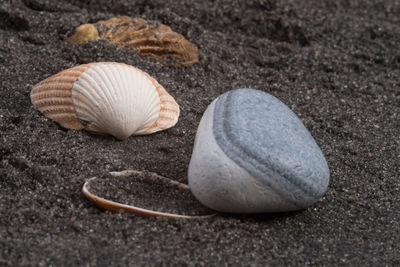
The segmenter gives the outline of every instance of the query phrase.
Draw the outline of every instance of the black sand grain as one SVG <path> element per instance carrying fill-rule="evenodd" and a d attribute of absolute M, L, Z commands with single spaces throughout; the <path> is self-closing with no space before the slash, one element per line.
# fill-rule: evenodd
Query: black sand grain
<path fill-rule="evenodd" d="M 0 266 L 71 266 L 186 265 L 245 265 L 302 266 L 306 265 L 381 266 L 399 266 L 400 261 L 400 0 L 305 1 L 284 0 L 214 1 L 168 0 L 138 1 L 116 0 L 0 0 Z M 250 87 L 269 92 L 283 101 L 301 118 L 325 154 L 331 171 L 331 181 L 327 194 L 311 208 L 297 213 L 215 217 L 208 220 L 191 221 L 144 217 L 101 211 L 80 192 L 85 179 L 111 171 L 133 169 L 154 172 L 187 184 L 187 171 L 197 126 L 207 105 L 220 94 L 239 87 Z M 156 78 L 180 104 L 182 114 L 175 128 L 148 136 L 132 137 L 122 142 L 106 136 L 98 136 L 82 131 L 65 130 L 39 113 L 30 103 L 29 93 L 33 85 L 62 70 L 79 64 L 100 61 L 116 61 L 136 66 Z M 107 44 L 103 41 L 91 42 L 80 47 L 62 42 L 81 24 L 120 15 L 137 16 L 167 24 L 200 48 L 200 63 L 187 68 L 167 67 L 150 58 L 141 58 L 137 52 Z"/>

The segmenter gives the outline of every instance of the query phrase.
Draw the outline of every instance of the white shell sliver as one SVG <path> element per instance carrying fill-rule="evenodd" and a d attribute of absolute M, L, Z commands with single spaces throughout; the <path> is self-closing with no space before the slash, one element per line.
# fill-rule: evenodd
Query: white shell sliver
<path fill-rule="evenodd" d="M 175 101 L 158 82 L 146 73 L 134 67 L 121 63 L 103 62 L 80 65 L 63 71 L 46 79 L 35 86 L 31 92 L 31 99 L 34 105 L 46 116 L 58 122 L 61 126 L 71 129 L 85 129 L 91 131 L 110 134 L 119 139 L 125 139 L 131 135 L 149 134 L 169 128 L 176 124 L 179 116 L 179 106 Z"/>
<path fill-rule="evenodd" d="M 87 129 L 94 131 L 107 133 L 112 135 L 119 139 L 124 139 L 133 134 L 144 134 L 152 125 L 157 119 L 160 112 L 160 99 L 156 89 L 152 82 L 138 70 L 127 65 L 117 64 L 97 64 L 92 66 L 82 73 L 72 87 L 72 99 L 78 117 L 83 121 L 89 122 Z"/>

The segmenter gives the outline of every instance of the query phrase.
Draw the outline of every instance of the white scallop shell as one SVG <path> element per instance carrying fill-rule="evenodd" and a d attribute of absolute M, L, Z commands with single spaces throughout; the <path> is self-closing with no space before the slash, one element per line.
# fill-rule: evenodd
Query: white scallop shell
<path fill-rule="evenodd" d="M 32 102 L 42 113 L 56 121 L 64 127 L 72 129 L 84 129 L 96 132 L 111 134 L 119 139 L 124 139 L 132 135 L 148 134 L 172 127 L 176 124 L 179 116 L 179 106 L 175 101 L 156 80 L 150 77 L 147 73 L 128 65 L 120 63 L 94 63 L 78 66 L 61 72 L 44 80 L 33 88 L 31 94 Z"/>

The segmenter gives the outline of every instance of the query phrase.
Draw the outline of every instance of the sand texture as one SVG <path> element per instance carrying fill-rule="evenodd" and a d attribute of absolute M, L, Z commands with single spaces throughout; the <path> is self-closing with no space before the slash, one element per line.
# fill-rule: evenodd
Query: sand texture
<path fill-rule="evenodd" d="M 0 266 L 87 266 L 186 265 L 211 266 L 231 265 L 278 266 L 333 265 L 400 266 L 400 0 L 303 1 L 288 0 L 210 1 L 168 0 L 141 1 L 114 0 L 0 0 Z M 81 190 L 86 178 L 126 169 L 154 172 L 187 184 L 187 170 L 198 124 L 205 109 L 220 94 L 236 88 L 255 88 L 276 96 L 296 113 L 310 132 L 326 157 L 331 173 L 331 181 L 326 195 L 313 206 L 303 211 L 280 214 L 234 215 L 219 215 L 206 220 L 192 220 L 153 218 L 100 210 L 83 195 Z M 66 130 L 36 110 L 30 102 L 30 91 L 35 84 L 60 71 L 81 64 L 104 61 L 122 62 L 140 68 L 159 81 L 180 105 L 181 114 L 176 127 L 147 136 L 132 136 L 122 142 L 110 136 L 95 135 L 85 131 Z M 107 19 L 116 16 L 140 17 L 168 25 L 200 49 L 199 63 L 186 67 L 167 66 L 152 57 L 141 57 L 138 52 L 99 40 L 79 46 L 64 42 L 79 25 Z"/>

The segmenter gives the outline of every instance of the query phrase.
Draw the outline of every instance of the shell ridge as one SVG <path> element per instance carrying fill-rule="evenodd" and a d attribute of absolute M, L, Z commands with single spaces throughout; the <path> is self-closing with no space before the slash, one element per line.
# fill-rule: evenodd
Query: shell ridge
<path fill-rule="evenodd" d="M 158 82 L 148 74 L 147 73 L 140 70 L 137 70 L 140 72 L 149 79 L 155 89 L 156 93 L 156 94 L 158 97 L 159 98 L 157 102 L 158 108 L 158 112 L 156 120 L 145 130 L 146 133 L 150 133 L 154 132 L 159 131 L 157 128 L 157 122 L 161 114 L 162 100 L 160 92 L 160 88 L 162 88 L 162 86 L 158 84 Z"/>
<path fill-rule="evenodd" d="M 100 78 L 104 81 L 104 88 L 102 85 L 98 85 L 101 87 L 105 94 L 107 94 L 107 99 L 111 100 L 109 103 L 115 102 L 116 99 L 114 94 L 112 94 L 110 90 L 113 90 L 110 88 L 116 89 L 115 87 L 118 83 L 118 81 L 114 79 L 114 75 L 107 74 L 106 72 L 109 71 L 113 74 L 114 74 L 114 64 L 98 64 L 93 70 L 96 74 Z"/>
<path fill-rule="evenodd" d="M 65 92 L 65 90 L 61 90 L 56 94 L 52 94 L 48 92 L 50 91 L 41 92 L 31 95 L 32 100 L 35 100 L 35 104 L 36 106 L 38 102 L 39 103 L 43 101 L 49 101 L 54 98 L 59 98 L 61 99 L 66 98 L 70 98 L 71 96 L 71 92 Z M 72 105 L 72 102 L 71 103 Z"/>
<path fill-rule="evenodd" d="M 145 133 L 151 126 L 157 118 L 159 110 L 158 106 L 159 100 L 158 95 L 154 86 L 151 79 L 142 71 L 136 68 L 134 68 L 137 76 L 142 78 L 137 80 L 139 85 L 141 89 L 140 93 L 146 101 L 143 105 L 144 110 L 146 113 L 141 112 L 143 117 L 142 120 L 142 125 L 137 129 L 136 133 L 139 134 Z"/>
<path fill-rule="evenodd" d="M 119 83 L 117 83 L 123 90 L 120 91 L 122 95 L 123 103 L 120 104 L 126 105 L 130 102 L 128 101 L 131 97 L 131 93 L 128 86 L 128 83 L 126 82 L 128 75 L 124 75 L 125 65 L 123 64 L 119 64 L 121 65 L 115 65 L 111 67 L 111 69 L 113 74 L 113 78 Z M 129 122 L 129 116 L 130 116 L 129 112 L 124 112 L 123 113 L 121 109 L 118 109 L 117 112 L 118 112 L 118 116 L 122 116 L 122 121 L 126 123 Z M 121 69 L 118 68 L 121 67 Z"/>
<path fill-rule="evenodd" d="M 32 95 L 37 94 L 43 92 L 56 90 L 69 91 L 71 90 L 66 88 L 71 87 L 73 83 L 60 83 L 52 82 L 50 83 L 40 84 L 36 86 L 31 94 Z"/>
<path fill-rule="evenodd" d="M 157 118 L 152 122 L 152 124 L 156 121 L 157 121 L 161 112 L 160 100 L 157 93 L 157 96 L 153 97 L 153 99 L 151 103 L 148 104 L 152 107 L 151 108 L 152 112 L 149 113 L 147 118 L 146 121 L 150 120 L 153 116 Z M 157 103 L 154 98 L 157 98 L 158 96 Z M 152 126 L 150 125 L 146 128 L 150 128 Z"/>
<path fill-rule="evenodd" d="M 125 72 L 125 68 L 124 64 L 117 64 L 108 66 L 111 74 L 109 78 L 113 80 L 120 90 L 118 90 L 118 96 L 116 95 L 120 100 L 118 102 L 119 108 L 114 111 L 121 119 L 120 122 L 122 125 L 124 131 L 128 129 L 132 125 L 127 125 L 129 122 L 129 118 L 130 108 L 128 104 L 131 97 L 129 88 L 125 81 L 128 76 Z"/>
<path fill-rule="evenodd" d="M 50 115 L 54 115 L 60 113 L 60 114 L 64 112 L 69 112 L 73 111 L 73 107 L 68 105 L 60 105 L 56 107 L 48 107 L 43 109 L 43 111 Z"/>
<path fill-rule="evenodd" d="M 118 95 L 111 92 L 119 92 L 121 91 L 118 85 L 119 85 L 118 81 L 114 79 L 114 64 L 98 64 L 94 70 L 97 76 L 102 79 L 103 83 L 101 84 L 97 83 L 101 91 L 106 95 L 107 101 L 107 105 L 105 105 L 107 112 L 105 113 L 113 114 L 118 117 L 121 116 L 120 108 L 119 106 L 120 104 L 118 100 Z"/>
<path fill-rule="evenodd" d="M 96 103 L 100 96 L 96 95 L 92 95 L 97 92 L 90 92 L 87 90 L 85 90 L 85 86 L 86 82 L 84 79 L 80 79 L 79 83 L 75 83 L 73 88 L 74 90 L 73 102 L 75 107 L 77 110 L 77 112 L 79 119 L 82 119 L 86 121 L 93 121 L 98 118 L 97 116 L 98 112 L 94 112 L 100 110 L 98 105 Z M 91 107 L 91 112 L 89 113 L 84 113 L 80 110 L 82 105 L 87 105 Z M 85 101 L 87 101 L 90 103 L 85 103 Z"/>
<path fill-rule="evenodd" d="M 40 81 L 40 85 L 43 85 L 51 83 L 57 84 L 58 83 L 72 84 L 78 78 L 75 76 L 70 76 L 64 75 L 66 76 L 61 76 L 50 79 L 51 77 L 41 82 Z"/>
<path fill-rule="evenodd" d="M 108 88 L 114 88 L 114 87 L 111 82 L 109 82 L 107 73 L 106 73 L 102 70 L 98 68 L 92 68 L 89 73 L 85 75 L 83 80 L 86 84 L 85 83 L 85 87 L 90 88 L 92 92 L 96 94 L 97 97 L 93 103 L 98 109 L 100 111 L 101 111 L 100 106 L 95 102 L 101 103 L 99 99 L 107 101 L 106 102 L 108 107 L 111 107 L 111 109 L 114 109 L 114 105 L 112 105 L 113 101 L 111 100 L 115 99 L 110 92 Z M 96 67 L 101 64 L 96 64 L 97 66 Z M 102 83 L 98 81 L 103 81 Z M 108 83 L 103 83 L 107 82 L 108 80 Z M 88 91 L 90 90 L 85 90 Z"/>
<path fill-rule="evenodd" d="M 130 98 L 131 97 L 126 83 L 124 81 L 128 75 L 123 75 L 126 65 L 121 63 L 117 64 L 111 64 L 107 65 L 107 69 L 109 70 L 112 75 L 108 75 L 107 78 L 113 86 L 114 90 L 118 88 L 117 92 L 120 94 L 109 94 L 113 95 L 113 103 L 118 103 L 118 108 L 112 107 L 112 112 L 118 116 L 122 118 L 122 122 L 128 122 L 128 114 L 124 112 L 125 106 Z M 118 101 L 119 97 L 123 101 Z"/>
<path fill-rule="evenodd" d="M 178 119 L 174 119 L 174 117 L 170 115 L 172 109 L 173 110 L 179 115 L 179 107 L 171 95 L 168 94 L 164 88 L 160 86 L 159 90 L 161 97 L 161 105 L 159 119 L 157 122 L 158 124 L 158 129 L 163 130 L 172 126 L 176 124 L 177 120 Z"/>
<path fill-rule="evenodd" d="M 75 83 L 73 87 L 73 93 L 74 95 L 77 91 L 78 92 L 84 97 L 80 99 L 77 99 L 78 101 L 82 99 L 84 99 L 88 101 L 97 108 L 96 104 L 94 103 L 98 100 L 96 99 L 101 99 L 102 96 L 98 94 L 98 92 L 94 90 L 86 90 L 87 87 L 92 87 L 88 81 L 88 79 L 92 79 L 85 76 L 83 76 L 80 80 L 79 78 L 79 83 Z M 74 104 L 81 104 L 79 103 L 75 103 L 75 101 L 74 100 Z"/>
<path fill-rule="evenodd" d="M 57 99 L 53 99 L 45 98 L 47 99 L 41 98 L 43 99 L 38 99 L 35 104 L 35 106 L 40 108 L 45 106 L 49 104 L 64 105 L 69 105 L 73 106 L 72 99 L 69 97 L 65 97 L 61 98 L 61 97 Z"/>
<path fill-rule="evenodd" d="M 124 75 L 125 72 L 121 71 L 118 71 L 118 74 L 122 82 L 127 89 L 125 92 L 126 95 L 124 99 L 131 99 L 133 96 L 134 98 L 134 93 L 133 84 L 131 84 L 129 75 Z M 125 112 L 124 117 L 125 121 L 129 121 L 129 117 L 131 116 L 134 117 L 135 115 L 136 114 L 126 113 Z M 121 64 L 126 72 L 130 72 L 130 68 L 125 64 Z M 130 104 L 128 100 L 127 102 L 128 106 Z"/>
<path fill-rule="evenodd" d="M 128 101 L 128 105 L 129 104 L 135 105 L 135 103 L 138 97 L 135 97 L 135 85 L 136 84 L 132 83 L 131 76 L 121 74 L 123 77 L 123 81 L 125 85 L 130 90 L 127 90 L 127 94 L 131 95 L 129 99 L 134 99 L 134 103 L 130 103 L 130 101 Z M 129 68 L 129 66 L 124 64 L 124 65 L 126 68 L 127 72 L 128 72 L 132 71 L 135 75 L 136 78 L 137 72 L 135 68 Z M 132 116 L 132 118 L 136 118 L 137 113 L 136 115 L 133 111 L 132 114 L 126 114 L 126 116 Z M 127 120 L 129 119 L 127 118 L 126 118 Z M 135 131 L 137 130 L 136 128 Z"/>
<path fill-rule="evenodd" d="M 134 95 L 132 99 L 133 101 L 132 107 L 136 107 L 135 112 L 136 110 L 135 114 L 131 114 L 137 118 L 139 118 L 140 114 L 140 110 L 137 110 L 139 107 L 138 99 L 140 98 L 142 99 L 143 98 L 142 94 L 143 90 L 141 76 L 140 78 L 140 73 L 134 68 L 135 69 L 131 69 L 134 74 L 134 76 L 132 77 L 130 77 L 130 81 L 127 82 L 133 82 L 132 86 L 133 88 L 137 88 L 136 91 L 132 90 L 132 95 Z M 141 131 L 140 130 L 141 128 L 142 127 L 138 125 L 135 130 L 135 132 Z"/>
<path fill-rule="evenodd" d="M 82 101 L 82 99 L 86 100 L 87 98 L 85 95 L 80 92 L 76 92 L 74 98 L 74 105 L 79 118 L 79 120 L 84 121 L 86 122 L 95 120 L 97 117 L 92 106 L 90 102 L 86 104 L 86 101 Z M 76 101 L 80 102 L 78 103 L 80 104 L 76 104 Z"/>
<path fill-rule="evenodd" d="M 86 114 L 86 116 L 82 117 L 82 116 L 78 119 L 86 121 L 91 121 L 95 118 L 97 118 L 96 114 L 92 107 L 89 102 L 89 104 L 84 101 L 79 101 L 79 105 L 78 110 L 79 108 L 79 114 Z M 79 99 L 86 98 L 81 92 L 76 92 L 75 99 Z"/>
<path fill-rule="evenodd" d="M 107 89 L 113 87 L 112 85 L 107 78 L 108 78 L 108 76 L 101 68 L 102 64 L 96 64 L 91 67 L 85 74 L 84 78 L 86 78 L 85 82 L 87 82 L 87 87 L 91 89 L 91 91 L 95 92 L 98 97 L 97 102 L 101 99 L 105 100 L 108 106 L 112 106 L 111 102 L 112 97 Z"/>
<path fill-rule="evenodd" d="M 161 111 L 161 99 L 159 94 L 157 90 L 157 86 L 154 82 L 155 80 L 148 75 L 145 75 L 147 79 L 151 82 L 152 87 L 155 92 L 153 95 L 153 97 L 150 101 L 149 99 L 149 104 L 153 110 L 154 109 L 157 108 L 157 118 L 155 121 L 157 120 L 159 115 Z M 153 115 L 149 114 L 149 118 L 151 116 Z M 143 71 L 142 74 L 144 74 Z"/>
<path fill-rule="evenodd" d="M 147 95 L 147 100 L 145 104 L 145 107 L 147 111 L 143 120 L 143 125 L 137 130 L 140 132 L 146 132 L 157 119 L 159 112 L 159 104 L 160 100 L 155 86 L 151 79 L 140 70 L 136 69 L 137 75 L 143 77 L 140 85 L 142 89 L 141 92 L 143 95 Z"/>

